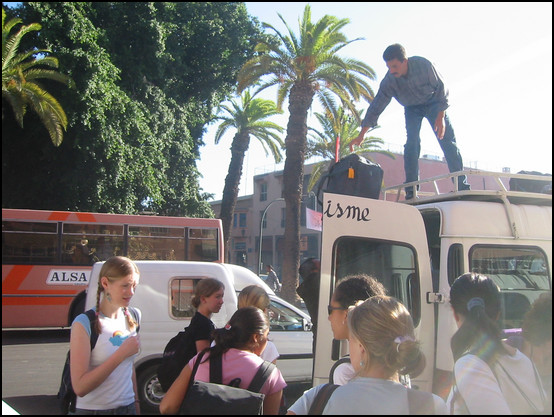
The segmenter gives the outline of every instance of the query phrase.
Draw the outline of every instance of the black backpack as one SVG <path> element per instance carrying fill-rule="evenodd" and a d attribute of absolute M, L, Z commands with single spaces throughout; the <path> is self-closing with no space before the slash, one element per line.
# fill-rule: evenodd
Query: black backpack
<path fill-rule="evenodd" d="M 76 404 L 76 395 L 72 387 L 70 369 L 70 351 L 67 351 L 66 360 L 63 368 L 60 386 L 57 397 L 60 401 L 61 414 L 68 414 L 69 411 L 75 412 Z M 90 340 L 91 351 L 93 350 L 96 344 L 98 337 L 94 323 L 96 319 L 96 312 L 91 309 L 85 312 L 90 322 L 91 333 Z M 134 308 L 129 307 L 129 310 L 138 324 L 138 314 Z M 138 333 L 140 326 L 136 328 Z"/>
<path fill-rule="evenodd" d="M 167 344 L 164 350 L 162 360 L 157 371 L 158 380 L 163 390 L 167 392 L 189 360 L 196 355 L 196 346 L 195 342 L 187 331 L 188 331 L 189 327 L 187 327 L 171 339 Z"/>

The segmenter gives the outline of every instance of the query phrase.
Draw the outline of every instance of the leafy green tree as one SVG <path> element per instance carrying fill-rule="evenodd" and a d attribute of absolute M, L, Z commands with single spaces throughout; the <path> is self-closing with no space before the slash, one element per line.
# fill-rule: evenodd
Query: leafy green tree
<path fill-rule="evenodd" d="M 213 217 L 214 213 L 207 201 L 210 196 L 199 188 L 197 161 L 207 123 L 211 121 L 217 105 L 236 93 L 236 73 L 253 53 L 254 46 L 262 35 L 261 27 L 248 16 L 244 3 L 152 2 L 24 2 L 17 9 L 7 11 L 27 22 L 41 22 L 43 29 L 30 35 L 29 44 L 39 41 L 58 57 L 61 66 L 75 81 L 76 89 L 60 91 L 58 99 L 67 112 L 68 128 L 63 142 L 58 148 L 33 145 L 37 132 L 28 126 L 23 132 L 10 116 L 2 125 L 2 203 L 4 207 L 15 207 L 129 213 L 147 210 L 163 215 Z M 18 137 L 8 142 L 5 137 Z"/>
<path fill-rule="evenodd" d="M 323 159 L 314 166 L 307 187 L 309 191 L 313 190 L 323 174 L 335 159 L 337 137 L 339 140 L 339 147 L 338 158 L 340 159 L 347 156 L 352 153 L 364 155 L 370 160 L 368 153 L 378 153 L 386 155 L 394 159 L 394 154 L 380 148 L 384 143 L 383 139 L 372 136 L 366 137 L 363 143 L 350 152 L 350 142 L 357 137 L 359 132 L 359 124 L 357 120 L 345 112 L 344 108 L 332 108 L 330 112 L 322 113 L 314 113 L 323 130 L 318 130 L 314 128 L 309 128 L 309 132 L 307 147 L 307 158 L 318 157 Z M 357 112 L 359 118 L 363 111 L 361 110 Z"/>
<path fill-rule="evenodd" d="M 29 106 L 39 117 L 42 123 L 47 130 L 54 145 L 59 146 L 63 139 L 63 133 L 67 128 L 68 121 L 65 113 L 59 102 L 46 90 L 40 85 L 39 80 L 46 79 L 54 80 L 72 86 L 72 80 L 67 76 L 49 68 L 58 68 L 58 61 L 55 57 L 47 55 L 50 51 L 46 49 L 40 49 L 34 48 L 25 52 L 17 52 L 23 37 L 29 32 L 41 30 L 41 24 L 35 23 L 23 26 L 15 34 L 9 35 L 13 28 L 22 23 L 22 19 L 14 18 L 6 21 L 6 12 L 2 7 L 2 97 L 3 101 L 2 112 L 2 119 L 4 119 L 4 100 L 9 103 L 14 113 L 16 120 L 22 128 L 25 114 Z M 45 55 L 38 59 L 34 57 L 39 54 Z"/>
<path fill-rule="evenodd" d="M 231 101 L 231 105 L 222 105 L 220 111 L 227 114 L 227 116 L 219 116 L 218 120 L 222 121 L 217 128 L 214 141 L 217 145 L 227 130 L 231 128 L 236 129 L 231 148 L 231 159 L 225 181 L 219 217 L 222 221 L 225 245 L 227 248 L 229 243 L 231 226 L 237 199 L 245 154 L 249 147 L 251 136 L 259 140 L 268 156 L 270 151 L 276 163 L 281 162 L 282 156 L 280 150 L 284 144 L 278 133 L 282 133 L 284 129 L 275 123 L 264 119 L 282 113 L 273 101 L 253 97 L 247 89 L 242 95 L 240 104 L 236 100 Z"/>
<path fill-rule="evenodd" d="M 325 109 L 329 107 L 338 99 L 343 106 L 356 115 L 354 102 L 364 98 L 369 101 L 373 98 L 374 94 L 367 81 L 375 79 L 375 72 L 367 65 L 355 59 L 339 57 L 338 52 L 351 43 L 340 30 L 350 21 L 326 15 L 314 24 L 311 20 L 311 8 L 306 5 L 302 19 L 299 23 L 299 32 L 297 36 L 279 14 L 281 20 L 287 28 L 288 34 L 283 34 L 269 24 L 262 24 L 267 29 L 271 29 L 277 36 L 278 42 L 261 42 L 255 47 L 259 54 L 247 62 L 240 71 L 238 76 L 239 92 L 260 82 L 257 92 L 272 86 L 277 86 L 277 103 L 280 108 L 288 96 L 289 108 L 289 118 L 285 140 L 286 156 L 284 171 L 284 196 L 286 204 L 285 242 L 283 262 L 283 294 L 285 299 L 292 301 L 298 299 L 295 290 L 298 283 L 297 275 L 300 253 L 300 214 L 303 178 L 303 171 L 307 142 L 307 116 L 315 95 Z"/>

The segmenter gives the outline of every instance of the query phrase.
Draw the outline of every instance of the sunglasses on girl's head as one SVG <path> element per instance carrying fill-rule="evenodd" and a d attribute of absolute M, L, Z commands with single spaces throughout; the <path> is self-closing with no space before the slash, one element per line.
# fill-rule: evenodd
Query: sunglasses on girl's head
<path fill-rule="evenodd" d="M 329 315 L 331 315 L 332 311 L 335 310 L 347 310 L 347 308 L 339 307 L 334 307 L 330 305 L 327 306 L 328 314 Z"/>

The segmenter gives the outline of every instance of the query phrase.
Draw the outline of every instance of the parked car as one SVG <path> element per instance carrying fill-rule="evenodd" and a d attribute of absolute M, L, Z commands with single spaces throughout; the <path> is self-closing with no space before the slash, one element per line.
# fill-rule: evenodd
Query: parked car
<path fill-rule="evenodd" d="M 164 394 L 157 379 L 157 371 L 167 342 L 180 331 L 190 324 L 194 311 L 190 302 L 194 286 L 199 280 L 210 277 L 222 281 L 225 286 L 224 304 L 219 312 L 211 317 L 216 327 L 223 327 L 237 308 L 237 294 L 246 286 L 253 284 L 262 286 L 269 295 L 271 302 L 269 314 L 270 320 L 270 338 L 275 344 L 280 354 L 277 364 L 287 382 L 311 382 L 313 362 L 311 322 L 309 314 L 280 298 L 253 272 L 243 267 L 230 264 L 184 261 L 136 261 L 140 274 L 140 280 L 131 304 L 143 311 L 140 332 L 141 348 L 135 362 L 139 395 L 143 413 L 157 412 L 160 401 Z M 99 272 L 103 262 L 99 262 L 93 265 L 89 286 L 93 290 L 87 292 L 86 309 L 93 307 L 96 302 L 96 291 Z"/>

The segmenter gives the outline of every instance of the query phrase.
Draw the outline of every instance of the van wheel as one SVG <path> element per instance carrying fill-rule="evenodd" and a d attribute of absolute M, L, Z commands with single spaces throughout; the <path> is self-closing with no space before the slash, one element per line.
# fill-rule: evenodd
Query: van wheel
<path fill-rule="evenodd" d="M 165 393 L 162 389 L 157 376 L 157 370 L 159 366 L 159 363 L 154 363 L 147 366 L 138 372 L 137 376 L 138 392 L 141 403 L 141 414 L 159 414 L 159 405 Z"/>

